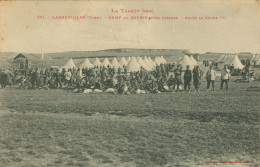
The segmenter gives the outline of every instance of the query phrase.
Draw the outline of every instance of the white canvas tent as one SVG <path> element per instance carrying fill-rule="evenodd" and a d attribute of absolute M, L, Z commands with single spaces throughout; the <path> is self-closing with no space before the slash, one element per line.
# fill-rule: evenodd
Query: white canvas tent
<path fill-rule="evenodd" d="M 214 61 L 217 62 L 221 62 L 222 60 L 225 56 L 226 55 L 221 55 Z"/>
<path fill-rule="evenodd" d="M 104 67 L 110 66 L 111 68 L 112 66 L 109 61 L 108 58 L 105 58 L 102 63 Z"/>
<path fill-rule="evenodd" d="M 93 63 L 92 65 L 88 58 L 86 58 L 83 63 L 78 67 L 81 68 L 87 68 L 87 69 L 95 67 L 93 65 Z"/>
<path fill-rule="evenodd" d="M 163 63 L 167 63 L 167 62 L 163 56 L 161 56 L 160 59 L 161 59 Z"/>
<path fill-rule="evenodd" d="M 67 71 L 69 69 L 77 68 L 72 58 L 70 58 L 65 64 L 65 65 L 61 67 L 61 69 L 65 69 Z"/>
<path fill-rule="evenodd" d="M 259 65 L 260 63 L 260 56 L 258 55 L 256 55 L 254 61 L 256 61 L 256 65 Z"/>
<path fill-rule="evenodd" d="M 124 57 L 122 57 L 119 63 L 122 65 L 120 66 L 127 66 L 128 63 Z"/>
<path fill-rule="evenodd" d="M 129 63 L 131 61 L 131 57 L 129 56 L 126 61 Z"/>
<path fill-rule="evenodd" d="M 161 57 L 159 56 L 158 55 L 158 59 L 160 63 L 160 64 L 164 64 L 164 63 Z"/>
<path fill-rule="evenodd" d="M 156 65 L 160 65 L 161 63 L 161 62 L 157 56 L 156 55 L 154 62 Z"/>
<path fill-rule="evenodd" d="M 223 62 L 226 64 L 231 64 L 231 61 L 234 59 L 235 55 L 228 55 L 227 57 Z"/>
<path fill-rule="evenodd" d="M 182 59 L 178 61 L 177 64 L 182 66 L 183 69 L 185 69 L 187 65 L 189 65 L 191 70 L 192 69 L 194 68 L 194 63 L 192 62 L 191 61 L 189 57 L 190 56 L 185 55 L 181 58 Z"/>
<path fill-rule="evenodd" d="M 118 60 L 114 57 L 111 63 L 112 66 L 116 69 L 121 68 L 123 66 L 117 61 Z"/>
<path fill-rule="evenodd" d="M 197 61 L 196 61 L 192 55 L 190 57 L 191 62 L 195 65 L 198 65 Z"/>
<path fill-rule="evenodd" d="M 152 69 L 150 68 L 146 65 L 141 57 L 138 57 L 138 60 L 137 60 L 140 66 L 142 66 L 145 70 L 150 71 Z"/>
<path fill-rule="evenodd" d="M 228 59 L 228 55 L 225 55 L 220 62 L 224 62 Z"/>
<path fill-rule="evenodd" d="M 224 62 L 227 57 L 227 55 L 222 56 L 224 57 L 218 62 Z"/>
<path fill-rule="evenodd" d="M 156 62 L 155 64 L 152 59 L 150 58 L 152 57 L 148 57 L 148 59 L 151 65 L 154 67 L 156 66 Z"/>
<path fill-rule="evenodd" d="M 97 57 L 96 57 L 95 61 L 93 63 L 94 66 L 103 66 L 103 65 Z"/>
<path fill-rule="evenodd" d="M 234 54 L 233 59 L 228 63 L 232 65 L 233 64 L 235 69 L 239 68 L 237 69 L 243 69 L 244 67 L 244 66 L 239 59 L 237 55 L 235 55 Z"/>
<path fill-rule="evenodd" d="M 260 64 L 260 56 L 256 54 L 254 55 L 253 56 L 251 59 L 252 64 L 254 62 L 256 62 L 256 65 Z"/>
<path fill-rule="evenodd" d="M 255 56 L 254 54 L 250 60 L 252 63 L 254 61 L 257 56 L 255 53 Z"/>
<path fill-rule="evenodd" d="M 146 56 L 145 56 L 143 60 L 146 65 L 152 70 L 154 67 L 150 62 Z"/>
<path fill-rule="evenodd" d="M 133 72 L 140 71 L 140 66 L 135 57 L 132 57 L 131 61 L 130 61 L 126 67 L 128 73 L 129 72 Z"/>

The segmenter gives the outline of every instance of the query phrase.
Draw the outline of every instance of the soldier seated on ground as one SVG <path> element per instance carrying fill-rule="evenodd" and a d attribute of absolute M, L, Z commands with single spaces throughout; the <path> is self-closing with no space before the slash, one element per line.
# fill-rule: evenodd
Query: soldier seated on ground
<path fill-rule="evenodd" d="M 1 84 L 0 82 L 2 88 L 5 88 L 7 85 L 11 87 L 12 89 L 13 82 L 12 84 L 12 79 L 11 79 L 13 76 L 13 74 L 8 72 L 1 72 L 0 76 L 0 80 Z"/>
<path fill-rule="evenodd" d="M 162 92 L 166 92 L 169 91 L 169 88 L 166 81 L 166 78 L 161 78 L 158 84 L 158 90 Z"/>
<path fill-rule="evenodd" d="M 129 89 L 130 93 L 132 94 L 137 93 L 135 92 L 139 89 L 139 85 L 137 81 L 138 80 L 134 80 L 131 85 L 130 85 L 128 89 Z"/>
<path fill-rule="evenodd" d="M 175 78 L 173 76 L 172 74 L 168 80 L 167 84 L 168 84 L 169 91 L 173 91 L 175 87 Z"/>
<path fill-rule="evenodd" d="M 48 82 L 48 87 L 51 89 L 56 89 L 56 87 L 55 78 L 51 78 Z"/>
<path fill-rule="evenodd" d="M 97 79 L 94 87 L 94 90 L 98 90 L 103 91 L 104 88 L 100 80 L 101 79 Z"/>
<path fill-rule="evenodd" d="M 147 85 L 147 91 L 150 93 L 158 93 L 159 91 L 158 90 L 158 86 L 154 80 L 153 79 L 151 83 Z"/>
<path fill-rule="evenodd" d="M 130 92 L 129 92 L 127 84 L 125 82 L 121 82 L 123 83 L 119 85 L 118 92 L 120 94 L 130 94 Z"/>
<path fill-rule="evenodd" d="M 111 77 L 107 79 L 104 84 L 105 86 L 105 92 L 110 93 L 115 93 L 115 86 L 114 82 L 113 77 Z"/>

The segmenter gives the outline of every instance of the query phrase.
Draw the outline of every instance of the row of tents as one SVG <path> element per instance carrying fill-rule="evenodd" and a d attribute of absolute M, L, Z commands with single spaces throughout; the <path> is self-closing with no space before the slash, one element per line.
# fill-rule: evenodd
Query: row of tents
<path fill-rule="evenodd" d="M 187 68 L 186 67 L 188 64 L 190 67 L 191 70 L 192 68 L 193 70 L 194 66 L 198 65 L 198 63 L 194 58 L 191 54 L 191 56 L 185 55 L 184 56 L 179 58 L 179 59 L 176 63 L 177 65 L 181 65 L 183 68 Z"/>
<path fill-rule="evenodd" d="M 151 57 L 147 57 L 145 56 L 144 58 L 137 56 L 139 57 L 127 57 L 129 58 L 122 57 L 119 62 L 115 57 L 114 57 L 111 62 L 110 62 L 108 58 L 106 58 L 101 62 L 99 58 L 98 57 L 96 57 L 92 64 L 88 58 L 86 58 L 79 66 L 79 67 L 76 66 L 72 58 L 68 60 L 68 62 L 63 66 L 60 68 L 66 70 L 74 68 L 81 68 L 79 69 L 86 68 L 92 68 L 95 66 L 99 66 L 97 67 L 103 66 L 107 67 L 108 66 L 112 67 L 116 69 L 121 68 L 124 66 L 127 68 L 127 71 L 132 72 L 139 71 L 142 66 L 146 71 L 151 71 L 155 69 L 156 65 L 165 64 L 166 62 L 165 58 L 162 56 L 158 56 L 153 60 L 152 61 Z"/>
<path fill-rule="evenodd" d="M 142 66 L 146 71 L 151 71 L 155 69 L 156 65 L 164 64 L 167 63 L 167 62 L 163 56 L 156 56 L 154 60 L 153 61 L 151 57 L 142 57 L 144 58 L 137 56 L 139 57 L 127 57 L 129 58 L 122 57 L 119 61 L 114 57 L 111 62 L 110 62 L 108 58 L 106 58 L 101 62 L 99 58 L 95 58 L 95 59 L 92 64 L 88 58 L 86 58 L 79 66 L 80 69 L 85 68 L 92 68 L 95 66 L 103 66 L 107 67 L 108 66 L 113 67 L 116 69 L 121 68 L 125 66 L 128 72 L 132 72 L 139 71 Z M 181 65 L 184 69 L 188 64 L 192 70 L 198 63 L 194 58 L 193 56 L 192 56 L 185 55 L 181 57 L 175 62 L 177 65 Z M 71 68 L 77 68 L 73 61 L 72 57 L 61 69 L 63 69 L 67 70 Z"/>
<path fill-rule="evenodd" d="M 222 55 L 218 57 L 215 61 L 216 62 L 222 63 L 224 64 L 233 65 L 235 69 L 243 69 L 244 67 L 244 66 L 241 62 L 236 54 L 232 54 L 234 55 Z"/>
<path fill-rule="evenodd" d="M 260 65 L 260 55 L 256 54 L 254 55 L 253 55 L 250 61 L 252 62 L 250 63 L 254 63 L 254 61 L 256 65 Z"/>

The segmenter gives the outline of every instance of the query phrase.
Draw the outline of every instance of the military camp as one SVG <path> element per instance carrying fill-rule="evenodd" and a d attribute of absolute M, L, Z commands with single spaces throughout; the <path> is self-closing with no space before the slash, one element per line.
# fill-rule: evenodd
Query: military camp
<path fill-rule="evenodd" d="M 167 0 L 163 1 L 153 0 L 132 1 L 128 0 L 103 0 L 99 1 L 87 0 L 62 1 L 0 0 L 0 167 L 260 167 L 260 161 L 260 33 L 260 10 L 259 0 L 213 0 Z"/>
<path fill-rule="evenodd" d="M 201 165 L 211 157 L 222 157 L 221 160 L 225 160 L 224 153 L 233 154 L 243 151 L 250 157 L 250 162 L 255 161 L 254 153 L 260 147 L 251 145 L 259 139 L 255 135 L 258 111 L 257 97 L 259 89 L 259 70 L 258 63 L 259 55 L 253 54 L 230 53 L 226 54 L 221 53 L 211 56 L 215 53 L 198 54 L 185 51 L 172 50 L 170 56 L 168 51 L 145 50 L 128 52 L 130 49 L 120 49 L 120 53 L 116 50 L 89 52 L 67 55 L 61 52 L 59 56 L 51 54 L 37 54 L 11 53 L 6 61 L 7 66 L 1 66 L 1 108 L 6 112 L 12 112 L 11 116 L 4 118 L 10 122 L 4 125 L 9 128 L 1 132 L 2 139 L 9 139 L 4 150 L 20 148 L 20 144 L 14 141 L 20 140 L 27 145 L 25 149 L 32 158 L 45 152 L 44 159 L 53 154 L 58 154 L 60 160 L 48 161 L 49 164 L 61 163 L 67 166 L 90 163 L 90 157 L 99 165 L 106 164 L 112 166 L 116 163 L 129 165 L 146 164 L 161 166 L 172 164 L 176 161 L 187 166 L 187 162 L 181 162 L 181 158 L 198 159 Z M 29 136 L 25 138 L 12 138 L 4 137 L 3 133 L 13 134 L 9 131 L 20 124 L 25 126 L 23 119 L 31 119 L 36 121 L 27 126 L 34 139 L 34 144 L 23 141 L 33 139 Z M 218 147 L 224 142 L 228 145 L 226 151 Z M 235 140 L 243 144 L 234 148 L 232 144 Z M 25 131 L 21 130 L 15 134 L 20 137 Z M 206 147 L 202 147 L 205 143 L 212 146 L 210 150 Z M 66 127 L 66 131 L 59 135 L 56 131 L 61 131 Z M 205 152 L 205 155 L 195 155 L 196 152 Z M 13 122 L 12 115 L 19 117 Z M 75 156 L 65 160 L 66 155 Z M 20 161 L 24 161 L 24 157 L 20 154 Z M 238 155 L 238 159 L 244 158 L 244 155 Z M 33 127 L 43 127 L 40 131 Z M 44 119 L 48 118 L 48 125 Z M 48 147 L 43 143 L 50 143 Z M 184 151 L 188 155 L 181 155 Z M 114 155 L 121 155 L 115 159 Z M 38 112 L 37 117 L 33 115 Z M 215 143 L 211 143 L 214 138 Z M 167 157 L 166 152 L 171 158 Z M 223 138 L 219 134 L 223 134 Z"/>

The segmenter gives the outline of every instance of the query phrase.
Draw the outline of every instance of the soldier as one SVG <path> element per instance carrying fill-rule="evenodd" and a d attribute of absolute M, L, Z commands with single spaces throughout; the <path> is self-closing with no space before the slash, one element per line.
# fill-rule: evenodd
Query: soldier
<path fill-rule="evenodd" d="M 3 88 L 5 88 L 7 84 L 8 85 L 12 88 L 12 83 L 13 85 L 12 81 L 13 75 L 11 72 L 12 71 L 3 71 L 5 72 L 1 72 L 0 76 L 0 80 L 1 86 Z"/>
<path fill-rule="evenodd" d="M 170 91 L 169 90 L 169 88 L 166 81 L 166 78 L 161 78 L 158 84 L 158 87 L 159 91 L 164 92 Z"/>
<path fill-rule="evenodd" d="M 148 85 L 148 88 L 147 88 L 150 93 L 158 93 L 158 86 L 153 78 L 152 82 Z"/>
<path fill-rule="evenodd" d="M 58 69 L 57 69 L 54 74 L 55 80 L 55 84 L 57 89 L 59 86 L 62 90 L 62 81 L 61 83 L 62 77 L 60 73 L 59 73 Z"/>
<path fill-rule="evenodd" d="M 71 75 L 71 70 L 69 69 L 68 71 L 64 73 L 65 79 L 65 83 L 67 86 L 71 86 L 71 79 L 72 73 Z"/>
<path fill-rule="evenodd" d="M 124 70 L 124 74 L 127 75 L 127 70 L 126 66 L 123 66 Z"/>
<path fill-rule="evenodd" d="M 209 67 L 211 68 L 207 71 L 206 75 L 207 85 L 207 92 L 209 90 L 210 84 L 211 82 L 213 91 L 215 90 L 215 86 L 214 86 L 216 74 L 216 72 L 212 66 Z"/>
<path fill-rule="evenodd" d="M 37 67 L 35 71 L 36 73 L 36 86 L 38 90 L 41 86 L 40 75 L 39 69 Z"/>
<path fill-rule="evenodd" d="M 129 94 L 128 87 L 125 81 L 121 81 L 118 86 L 118 93 L 121 94 Z"/>
<path fill-rule="evenodd" d="M 168 84 L 169 90 L 173 91 L 175 86 L 175 80 L 172 74 L 168 80 Z"/>
<path fill-rule="evenodd" d="M 137 81 L 138 80 L 134 80 L 131 85 L 129 89 L 129 91 L 133 93 L 134 92 L 135 92 L 139 89 L 139 85 Z"/>
<path fill-rule="evenodd" d="M 97 89 L 102 91 L 103 89 L 103 84 L 102 84 L 100 79 L 96 79 L 96 80 L 95 84 L 94 89 Z"/>
<path fill-rule="evenodd" d="M 193 70 L 193 79 L 195 90 L 195 91 L 199 92 L 199 90 L 201 82 L 202 71 L 200 70 L 199 66 L 195 66 Z"/>
<path fill-rule="evenodd" d="M 145 70 L 142 66 L 141 68 L 140 72 L 140 76 L 141 80 L 144 80 L 146 71 Z"/>
<path fill-rule="evenodd" d="M 36 89 L 37 80 L 38 74 L 36 70 L 33 70 L 31 76 L 32 89 Z"/>
<path fill-rule="evenodd" d="M 181 66 L 179 65 L 178 64 L 177 69 L 174 70 L 175 77 L 175 81 L 177 86 L 177 90 L 176 90 L 177 92 L 180 88 L 179 89 L 180 84 L 182 84 L 181 76 L 182 72 Z"/>
<path fill-rule="evenodd" d="M 156 66 L 156 77 L 158 81 L 160 79 L 162 75 L 161 68 L 160 66 Z"/>
<path fill-rule="evenodd" d="M 188 87 L 188 91 L 190 92 L 190 89 L 192 77 L 192 73 L 190 69 L 190 66 L 188 65 L 187 64 L 186 69 L 184 73 L 184 90 L 186 91 Z"/>
<path fill-rule="evenodd" d="M 224 68 L 221 73 L 221 85 L 220 90 L 224 89 L 223 88 L 223 85 L 225 82 L 226 86 L 226 91 L 228 91 L 228 82 L 230 78 L 230 71 L 227 66 L 226 64 L 224 67 Z"/>
<path fill-rule="evenodd" d="M 120 77 L 121 73 L 121 69 L 122 70 L 119 66 L 118 70 L 118 74 Z"/>

